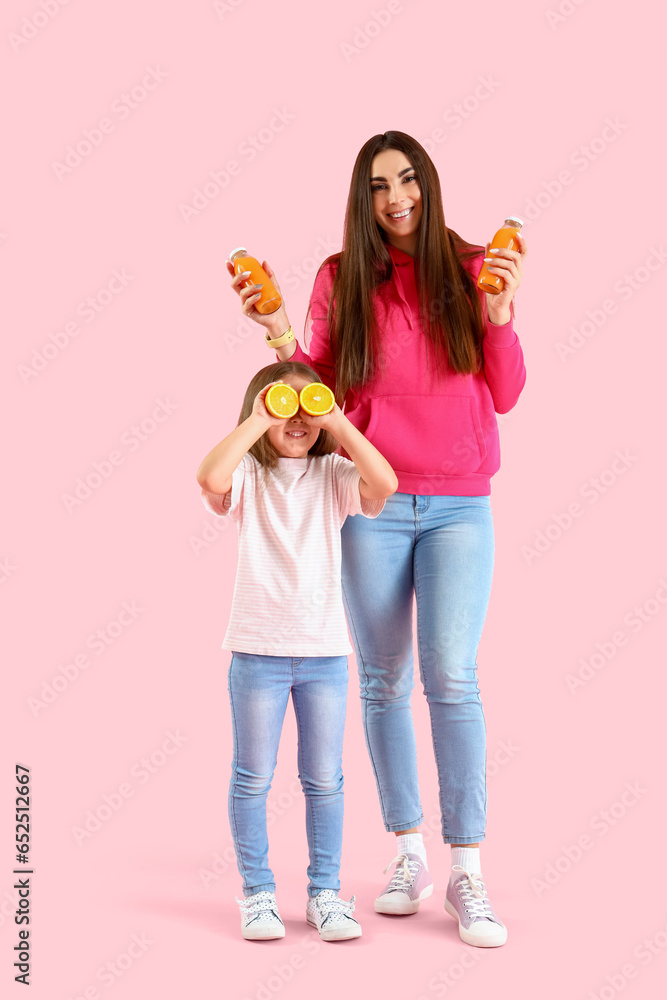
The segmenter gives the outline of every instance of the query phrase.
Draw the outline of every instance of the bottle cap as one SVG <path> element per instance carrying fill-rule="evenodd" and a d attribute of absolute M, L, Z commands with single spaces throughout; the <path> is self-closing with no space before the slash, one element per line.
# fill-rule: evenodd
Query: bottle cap
<path fill-rule="evenodd" d="M 504 220 L 507 222 L 512 222 L 516 223 L 520 226 L 523 226 L 524 223 L 522 219 L 516 216 L 509 216 Z"/>
<path fill-rule="evenodd" d="M 229 260 L 231 261 L 234 255 L 240 251 L 243 251 L 243 256 L 247 256 L 248 254 L 247 250 L 244 246 L 240 246 L 233 249 L 229 254 Z"/>

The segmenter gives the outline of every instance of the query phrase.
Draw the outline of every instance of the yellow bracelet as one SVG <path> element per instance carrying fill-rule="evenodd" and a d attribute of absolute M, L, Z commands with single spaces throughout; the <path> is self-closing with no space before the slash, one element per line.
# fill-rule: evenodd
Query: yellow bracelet
<path fill-rule="evenodd" d="M 265 335 L 265 339 L 268 346 L 273 349 L 277 349 L 294 339 L 294 333 L 291 326 L 286 332 L 276 339 L 270 340 L 268 333 Z"/>

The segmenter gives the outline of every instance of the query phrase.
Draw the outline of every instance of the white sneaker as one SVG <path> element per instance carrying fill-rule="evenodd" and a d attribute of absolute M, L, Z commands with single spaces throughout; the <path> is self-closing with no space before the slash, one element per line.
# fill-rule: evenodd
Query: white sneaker
<path fill-rule="evenodd" d="M 309 898 L 306 913 L 307 920 L 310 925 L 317 927 L 321 938 L 326 941 L 337 941 L 360 937 L 363 931 L 357 920 L 352 917 L 355 906 L 355 896 L 348 902 L 340 899 L 335 891 L 330 889 L 320 890 L 316 896 Z"/>
<path fill-rule="evenodd" d="M 267 940 L 285 937 L 285 928 L 279 914 L 274 893 L 269 891 L 260 891 L 242 900 L 235 898 L 241 910 L 241 927 L 243 938 L 251 940 Z"/>

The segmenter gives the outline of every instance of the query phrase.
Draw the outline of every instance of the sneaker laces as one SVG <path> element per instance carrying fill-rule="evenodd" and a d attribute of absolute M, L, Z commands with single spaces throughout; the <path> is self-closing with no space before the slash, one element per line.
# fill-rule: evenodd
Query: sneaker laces
<path fill-rule="evenodd" d="M 466 879 L 461 879 L 457 885 L 457 890 L 463 899 L 465 908 L 474 918 L 484 918 L 495 921 L 496 919 L 491 908 L 484 882 L 479 874 L 472 874 L 460 865 L 452 866 L 452 871 L 465 873 Z"/>
<path fill-rule="evenodd" d="M 422 864 L 416 860 L 408 858 L 406 854 L 400 854 L 391 861 L 383 871 L 385 874 L 393 864 L 397 865 L 396 869 L 385 891 L 398 890 L 402 890 L 406 888 L 406 884 L 411 884 L 418 874 Z"/>
<path fill-rule="evenodd" d="M 267 891 L 263 891 L 254 894 L 242 900 L 235 897 L 244 918 L 249 923 L 262 916 L 282 922 L 276 911 L 276 907 L 275 896 Z"/>
<path fill-rule="evenodd" d="M 349 902 L 341 899 L 335 894 L 333 890 L 323 890 L 311 899 L 322 917 L 322 922 L 323 926 L 331 917 L 342 916 L 351 918 L 355 908 L 356 897 L 352 896 Z"/>

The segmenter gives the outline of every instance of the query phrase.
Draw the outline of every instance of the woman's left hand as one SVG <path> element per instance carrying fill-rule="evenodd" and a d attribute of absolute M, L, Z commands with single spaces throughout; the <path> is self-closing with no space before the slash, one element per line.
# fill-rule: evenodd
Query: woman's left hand
<path fill-rule="evenodd" d="M 503 248 L 495 248 L 495 252 L 491 254 L 491 244 L 487 243 L 485 249 L 485 258 L 491 258 L 491 262 L 485 261 L 490 272 L 502 278 L 504 282 L 504 289 L 498 294 L 486 293 L 486 298 L 489 318 L 494 324 L 503 325 L 511 319 L 510 304 L 523 278 L 522 263 L 527 254 L 527 248 L 525 238 L 518 232 L 516 238 L 519 250 L 511 250 Z"/>

